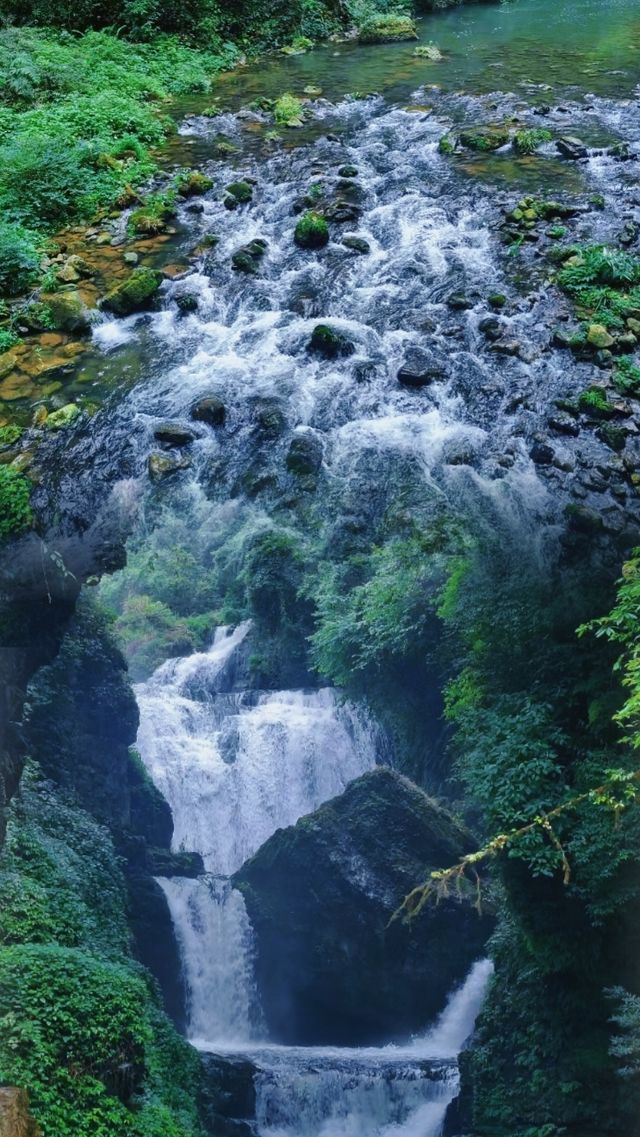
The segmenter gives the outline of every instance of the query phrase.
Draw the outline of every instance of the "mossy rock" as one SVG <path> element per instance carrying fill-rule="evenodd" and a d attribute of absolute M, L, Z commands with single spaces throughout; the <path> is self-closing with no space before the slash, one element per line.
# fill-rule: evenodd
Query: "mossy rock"
<path fill-rule="evenodd" d="M 461 145 L 468 149 L 481 152 L 493 152 L 505 145 L 509 141 L 510 133 L 507 126 L 488 126 L 463 129 L 459 135 L 459 141 Z"/>
<path fill-rule="evenodd" d="M 295 227 L 294 238 L 296 244 L 300 247 L 308 249 L 322 248 L 329 243 L 329 229 L 326 219 L 320 214 L 314 211 L 307 211 L 300 219 Z"/>
<path fill-rule="evenodd" d="M 120 316 L 124 316 L 148 307 L 158 292 L 163 279 L 161 273 L 144 267 L 137 267 L 127 278 L 108 293 L 102 302 L 104 308 Z"/>
<path fill-rule="evenodd" d="M 91 328 L 91 316 L 80 293 L 76 291 L 66 291 L 46 296 L 42 303 L 30 307 L 29 312 L 33 310 L 33 320 L 41 325 L 37 330 L 54 330 L 76 334 L 87 334 Z M 36 328 L 30 323 L 30 327 Z"/>
<path fill-rule="evenodd" d="M 31 526 L 33 518 L 30 502 L 32 484 L 23 474 L 7 465 L 0 465 L 0 539 L 4 539 L 18 534 Z"/>
<path fill-rule="evenodd" d="M 232 265 L 235 270 L 249 274 L 257 274 L 260 262 L 264 256 L 267 248 L 267 242 L 262 239 L 258 238 L 237 250 L 232 256 Z"/>
<path fill-rule="evenodd" d="M 69 403 L 48 415 L 44 424 L 47 429 L 55 431 L 65 429 L 73 424 L 80 415 L 80 408 L 74 403 Z"/>
<path fill-rule="evenodd" d="M 447 155 L 454 153 L 455 149 L 455 142 L 449 135 L 444 135 L 439 139 L 438 148 L 439 153 Z"/>
<path fill-rule="evenodd" d="M 189 197 L 204 194 L 213 188 L 213 180 L 206 175 L 198 171 L 190 171 L 178 176 L 176 184 L 178 194 L 182 197 Z"/>
<path fill-rule="evenodd" d="M 586 339 L 589 345 L 597 349 L 604 349 L 611 348 L 615 342 L 614 337 L 609 333 L 604 325 L 596 324 L 592 324 L 588 327 Z"/>
<path fill-rule="evenodd" d="M 227 209 L 234 210 L 239 206 L 245 204 L 249 204 L 253 199 L 253 187 L 248 181 L 240 180 L 226 185 L 226 195 L 224 199 L 224 204 Z"/>
<path fill-rule="evenodd" d="M 358 37 L 361 44 L 380 44 L 414 40 L 418 38 L 416 23 L 411 17 L 395 14 L 375 13 L 358 28 Z"/>
<path fill-rule="evenodd" d="M 328 359 L 351 355 L 355 351 L 354 344 L 341 334 L 327 325 L 319 324 L 313 330 L 308 346 L 308 350 L 319 354 Z"/>

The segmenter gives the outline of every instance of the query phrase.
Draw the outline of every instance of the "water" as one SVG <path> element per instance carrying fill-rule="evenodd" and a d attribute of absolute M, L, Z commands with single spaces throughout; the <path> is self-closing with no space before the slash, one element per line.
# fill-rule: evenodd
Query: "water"
<path fill-rule="evenodd" d="M 345 789 L 349 782 L 374 766 L 381 751 L 381 737 L 367 717 L 349 704 L 341 705 L 332 690 L 260 692 L 235 691 L 237 654 L 250 628 L 246 622 L 235 629 L 218 628 L 210 651 L 163 663 L 147 682 L 135 688 L 141 717 L 137 745 L 151 776 L 171 806 L 174 822 L 173 849 L 200 852 L 208 875 L 194 880 L 177 878 L 160 881 L 168 903 L 179 944 L 187 990 L 189 1033 L 193 1037 L 228 1042 L 246 1041 L 260 1031 L 259 1000 L 253 976 L 253 936 L 242 895 L 230 886 L 227 878 L 279 828 L 290 825 Z"/>
<path fill-rule="evenodd" d="M 255 1065 L 257 1137 L 438 1137 L 447 1109 L 458 1091 L 457 1056 L 472 1032 L 493 966 L 485 959 L 475 964 L 465 982 L 452 995 L 439 1020 L 429 1032 L 405 1047 L 394 1046 L 354 1049 L 332 1048 L 259 1047 L 239 1050 L 240 1055 L 249 1058 Z"/>

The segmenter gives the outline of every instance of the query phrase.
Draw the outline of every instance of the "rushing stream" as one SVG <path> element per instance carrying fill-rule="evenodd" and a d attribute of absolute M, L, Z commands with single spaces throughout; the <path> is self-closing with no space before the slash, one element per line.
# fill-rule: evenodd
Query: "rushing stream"
<path fill-rule="evenodd" d="M 186 518 L 195 540 L 217 552 L 241 536 L 265 532 L 276 512 L 289 524 L 341 535 L 341 523 L 373 527 L 392 505 L 436 513 L 440 502 L 462 505 L 495 529 L 517 526 L 523 540 L 554 523 L 562 493 L 585 499 L 574 438 L 555 438 L 555 463 L 536 464 L 530 446 L 554 398 L 576 394 L 589 368 L 549 346 L 541 268 L 529 246 L 525 273 L 516 257 L 506 258 L 496 231 L 505 213 L 524 192 L 573 193 L 584 206 L 573 225 L 607 236 L 616 217 L 588 211 L 589 196 L 603 191 L 626 206 L 635 163 L 617 163 L 601 149 L 620 138 L 640 141 L 639 113 L 631 101 L 640 57 L 640 21 L 635 0 L 582 3 L 577 23 L 573 3 L 528 0 L 522 4 L 465 8 L 425 20 L 421 37 L 437 41 L 445 58 L 437 65 L 414 58 L 412 44 L 370 49 L 336 45 L 227 77 L 222 81 L 223 114 L 210 120 L 195 100 L 185 104 L 174 158 L 211 162 L 217 190 L 203 197 L 201 213 L 183 207 L 171 251 L 178 259 L 215 231 L 216 248 L 203 253 L 185 274 L 164 283 L 162 310 L 121 320 L 104 318 L 94 331 L 95 355 L 78 382 L 102 382 L 135 355 L 143 377 L 110 411 L 110 430 L 132 441 L 119 491 L 135 497 L 162 420 L 186 422 L 194 433 L 187 450 L 170 450 L 179 476 L 156 485 L 160 510 L 146 523 L 160 532 L 167 513 Z M 174 849 L 201 853 L 205 875 L 160 879 L 176 930 L 188 995 L 189 1036 L 204 1050 L 248 1058 L 254 1064 L 258 1137 L 436 1137 L 457 1087 L 456 1057 L 472 1029 L 491 968 L 478 962 L 435 1026 L 408 1046 L 354 1050 L 277 1047 L 266 1040 L 253 968 L 255 947 L 244 899 L 228 880 L 275 831 L 308 815 L 386 757 L 383 735 L 367 715 L 328 689 L 256 690 L 245 674 L 249 623 L 219 629 L 210 650 L 162 664 L 136 691 L 141 713 L 138 749 L 174 817 Z M 438 139 L 461 122 L 509 120 L 536 127 L 543 123 L 557 133 L 579 131 L 591 149 L 581 164 L 563 161 L 550 143 L 534 155 L 439 153 Z M 307 125 L 278 144 L 265 138 L 265 117 L 244 107 L 254 97 L 310 85 L 322 87 Z M 293 245 L 294 214 L 311 183 L 342 208 L 327 249 L 313 256 Z M 501 351 L 485 341 L 480 324 L 489 292 L 506 294 Z M 328 360 L 307 349 L 312 329 L 325 320 L 348 341 L 349 349 Z M 241 175 L 255 182 L 253 204 L 237 211 L 224 208 L 219 189 Z M 259 237 L 268 245 L 256 276 L 231 270 L 232 253 Z M 213 395 L 225 406 L 223 430 L 189 420 L 194 400 Z M 305 456 L 304 474 L 320 492 L 312 509 L 289 461 L 294 443 Z M 418 390 L 397 382 L 398 369 L 416 361 L 433 379 Z M 613 475 L 599 502 L 613 527 L 621 499 Z M 366 256 L 344 240 L 348 235 L 366 242 Z M 187 316 L 177 302 L 188 295 L 193 302 Z M 607 35 L 596 35 L 606 7 Z M 220 158 L 221 136 L 233 151 Z"/>

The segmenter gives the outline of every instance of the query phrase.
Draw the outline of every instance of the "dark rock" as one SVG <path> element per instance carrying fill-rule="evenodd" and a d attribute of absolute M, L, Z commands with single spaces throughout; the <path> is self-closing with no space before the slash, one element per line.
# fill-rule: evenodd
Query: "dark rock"
<path fill-rule="evenodd" d="M 573 436 L 577 436 L 580 431 L 579 426 L 575 419 L 569 412 L 560 410 L 550 415 L 547 421 L 549 427 L 559 433 Z"/>
<path fill-rule="evenodd" d="M 244 272 L 250 274 L 257 274 L 260 262 L 264 256 L 267 248 L 267 242 L 262 239 L 256 239 L 237 250 L 232 256 L 232 265 L 235 270 Z"/>
<path fill-rule="evenodd" d="M 200 1095 L 198 1103 L 200 1116 L 206 1133 L 216 1137 L 255 1137 L 254 1123 L 256 1106 L 255 1080 L 258 1072 L 257 1067 L 247 1059 L 235 1057 L 224 1057 L 206 1052 L 201 1054 L 202 1074 Z"/>
<path fill-rule="evenodd" d="M 404 363 L 397 373 L 398 383 L 411 388 L 422 388 L 435 381 L 442 380 L 445 376 L 445 370 L 430 354 L 421 350 L 414 350 L 407 355 Z"/>
<path fill-rule="evenodd" d="M 297 435 L 292 439 L 286 459 L 286 464 L 289 471 L 300 476 L 317 474 L 322 465 L 323 449 L 321 440 L 313 433 L 307 431 L 302 434 Z"/>
<path fill-rule="evenodd" d="M 192 293 L 180 293 L 175 299 L 178 310 L 180 315 L 186 315 L 196 311 L 199 304 L 198 297 Z"/>
<path fill-rule="evenodd" d="M 273 437 L 281 434 L 286 428 L 286 418 L 277 400 L 266 398 L 259 401 L 257 405 L 256 423 L 261 433 Z"/>
<path fill-rule="evenodd" d="M 595 509 L 584 505 L 571 503 L 565 509 L 565 515 L 567 519 L 569 529 L 575 533 L 586 535 L 594 535 L 600 532 L 603 528 L 603 520 L 600 514 Z"/>
<path fill-rule="evenodd" d="M 344 793 L 288 829 L 277 831 L 235 876 L 234 883 L 243 891 L 257 941 L 257 973 L 264 1013 L 272 1038 L 286 1043 L 356 1045 L 405 1036 L 422 1027 L 440 1011 L 453 984 L 465 976 L 473 960 L 481 954 L 491 920 L 480 918 L 467 897 L 455 894 L 429 906 L 409 925 L 389 919 L 406 893 L 432 869 L 453 864 L 474 845 L 468 833 L 416 786 L 390 769 L 379 768 L 352 782 Z"/>
<path fill-rule="evenodd" d="M 597 431 L 598 437 L 608 446 L 613 450 L 620 453 L 625 447 L 628 433 L 625 427 L 617 426 L 612 423 L 604 423 Z"/>
<path fill-rule="evenodd" d="M 196 436 L 192 429 L 179 422 L 167 421 L 156 426 L 154 430 L 154 438 L 162 444 L 171 447 L 182 447 L 187 445 L 193 441 Z"/>
<path fill-rule="evenodd" d="M 134 269 L 126 279 L 114 287 L 103 299 L 102 306 L 120 316 L 124 316 L 148 307 L 155 298 L 162 282 L 162 274 L 141 266 Z"/>
<path fill-rule="evenodd" d="M 342 166 L 338 169 L 338 173 L 339 177 L 349 179 L 357 177 L 358 173 L 357 167 L 348 164 Z"/>
<path fill-rule="evenodd" d="M 154 481 L 159 481 L 165 478 L 190 467 L 192 461 L 186 456 L 178 456 L 165 453 L 152 453 L 148 459 L 148 470 L 150 478 Z"/>
<path fill-rule="evenodd" d="M 207 396 L 197 401 L 191 408 L 191 418 L 197 421 L 203 422 L 214 427 L 223 426 L 225 419 L 225 407 L 223 402 L 216 396 Z"/>
<path fill-rule="evenodd" d="M 370 253 L 371 250 L 369 242 L 364 238 L 353 235 L 347 235 L 342 240 L 342 245 L 360 254 L 364 255 Z"/>
<path fill-rule="evenodd" d="M 619 240 L 622 245 L 630 245 L 636 242 L 640 230 L 640 226 L 634 221 L 629 220 L 624 224 L 619 237 Z"/>
<path fill-rule="evenodd" d="M 474 301 L 468 298 L 464 293 L 458 292 L 452 294 L 448 297 L 446 302 L 448 307 L 453 310 L 457 310 L 461 311 L 471 309 L 474 305 Z"/>
<path fill-rule="evenodd" d="M 563 136 L 556 141 L 556 147 L 560 154 L 564 157 L 571 160 L 578 160 L 586 158 L 588 154 L 587 148 L 581 140 L 572 136 Z"/>
<path fill-rule="evenodd" d="M 337 201 L 328 205 L 324 210 L 324 215 L 327 221 L 343 224 L 349 222 L 357 222 L 359 218 L 361 210 L 353 203 L 341 200 Z"/>
<path fill-rule="evenodd" d="M 204 205 L 200 202 L 191 202 L 185 207 L 185 211 L 191 214 L 198 215 L 204 213 L 205 209 Z"/>
<path fill-rule="evenodd" d="M 500 338 L 493 343 L 491 349 L 496 353 L 511 356 L 517 356 L 522 354 L 522 346 L 517 339 Z"/>
<path fill-rule="evenodd" d="M 319 324 L 313 330 L 308 346 L 308 350 L 319 354 L 328 359 L 332 359 L 342 356 L 348 356 L 354 353 L 355 345 L 344 336 L 327 325 Z"/>
<path fill-rule="evenodd" d="M 194 878 L 205 872 L 202 856 L 198 853 L 185 851 L 174 852 L 164 848 L 148 848 L 147 853 L 147 864 L 149 871 L 153 876 L 170 877 L 176 876 Z"/>
<path fill-rule="evenodd" d="M 544 439 L 536 439 L 533 444 L 530 450 L 530 456 L 534 463 L 538 465 L 549 465 L 553 463 L 555 457 L 555 453 L 552 447 Z"/>
<path fill-rule="evenodd" d="M 502 334 L 503 326 L 498 317 L 489 315 L 480 320 L 478 326 L 479 330 L 489 339 L 494 340 L 498 340 Z"/>

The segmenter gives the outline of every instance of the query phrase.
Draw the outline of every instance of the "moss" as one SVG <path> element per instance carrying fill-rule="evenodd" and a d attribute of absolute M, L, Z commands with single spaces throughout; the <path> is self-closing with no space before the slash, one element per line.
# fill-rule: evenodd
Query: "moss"
<path fill-rule="evenodd" d="M 428 44 L 419 46 L 415 48 L 413 53 L 416 58 L 425 58 L 435 62 L 442 60 L 442 53 L 436 44 L 431 42 Z"/>
<path fill-rule="evenodd" d="M 81 412 L 77 404 L 70 403 L 55 411 L 48 415 L 45 421 L 45 428 L 55 431 L 65 429 L 73 424 L 79 416 Z"/>
<path fill-rule="evenodd" d="M 358 29 L 358 37 L 360 42 L 364 44 L 377 44 L 413 40 L 418 38 L 415 21 L 411 17 L 389 13 L 374 13 L 363 22 Z"/>
<path fill-rule="evenodd" d="M 294 238 L 296 244 L 303 248 L 311 249 L 325 246 L 329 240 L 329 228 L 325 218 L 315 211 L 307 211 L 300 219 L 295 227 Z"/>
<path fill-rule="evenodd" d="M 580 410 L 594 417 L 601 418 L 606 418 L 611 417 L 614 411 L 607 399 L 606 393 L 601 387 L 591 387 L 579 394 L 578 403 Z"/>
<path fill-rule="evenodd" d="M 243 204 L 249 204 L 253 198 L 253 186 L 248 181 L 240 180 L 226 186 L 226 196 L 224 199 L 224 203 L 227 208 L 232 210 Z"/>
<path fill-rule="evenodd" d="M 0 428 L 0 449 L 4 449 L 14 445 L 21 439 L 24 429 L 14 424 L 10 424 Z"/>
<path fill-rule="evenodd" d="M 481 152 L 492 152 L 500 148 L 509 141 L 509 129 L 505 126 L 498 125 L 494 126 L 479 127 L 462 130 L 459 136 L 460 143 L 466 148 Z"/>
<path fill-rule="evenodd" d="M 125 281 L 116 286 L 103 300 L 103 307 L 117 315 L 123 316 L 147 307 L 156 295 L 162 282 L 162 277 L 160 273 L 144 267 L 135 268 Z"/>
<path fill-rule="evenodd" d="M 319 324 L 314 327 L 308 349 L 331 359 L 352 354 L 354 350 L 354 345 L 341 334 L 327 325 Z"/>
<path fill-rule="evenodd" d="M 438 146 L 438 151 L 442 154 L 452 154 L 455 150 L 455 143 L 451 136 L 444 135 L 439 139 Z"/>
<path fill-rule="evenodd" d="M 198 171 L 193 170 L 181 173 L 176 179 L 176 189 L 179 195 L 183 197 L 197 196 L 205 193 L 212 189 L 214 184 L 212 179 L 206 175 Z"/>
<path fill-rule="evenodd" d="M 0 538 L 4 539 L 19 534 L 32 525 L 33 515 L 30 504 L 30 498 L 32 487 L 30 480 L 10 466 L 0 464 Z"/>
<path fill-rule="evenodd" d="M 165 231 L 168 223 L 176 214 L 175 201 L 175 194 L 171 192 L 151 195 L 146 199 L 141 207 L 131 213 L 129 220 L 129 228 L 135 233 L 147 235 L 154 235 Z"/>
<path fill-rule="evenodd" d="M 302 126 L 304 119 L 304 110 L 302 101 L 295 96 L 289 93 L 285 93 L 276 100 L 273 110 L 274 119 L 277 125 L 293 128 Z"/>
<path fill-rule="evenodd" d="M 552 140 L 553 136 L 551 132 L 547 129 L 541 128 L 534 128 L 532 129 L 524 129 L 516 131 L 512 144 L 517 153 L 524 155 L 528 155 L 534 153 L 538 148 L 541 145 Z"/>

